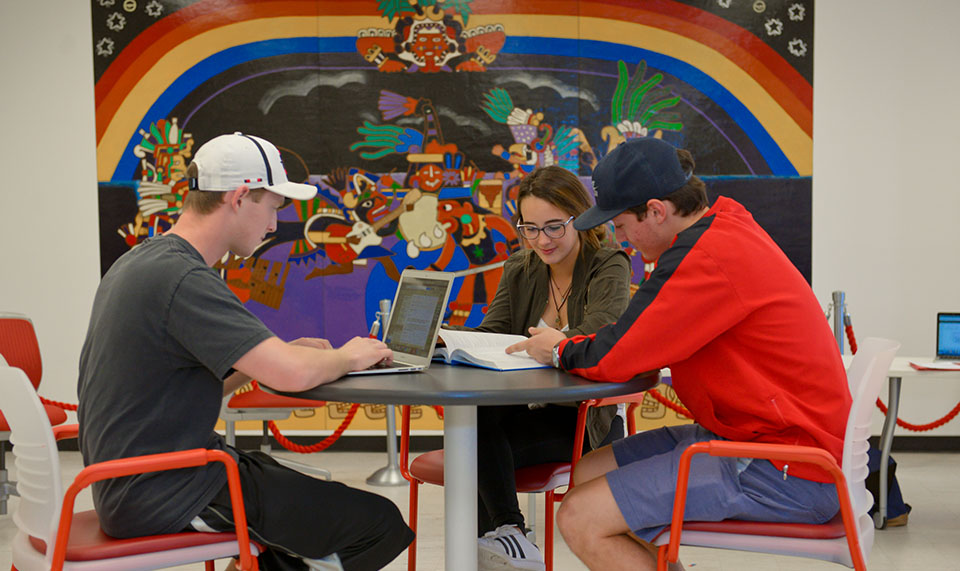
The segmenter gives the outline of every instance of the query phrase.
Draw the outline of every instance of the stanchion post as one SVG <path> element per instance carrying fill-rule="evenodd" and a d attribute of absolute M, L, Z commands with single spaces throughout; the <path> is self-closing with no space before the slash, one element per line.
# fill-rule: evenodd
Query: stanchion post
<path fill-rule="evenodd" d="M 833 326 L 835 338 L 839 346 L 840 354 L 845 354 L 845 339 L 844 316 L 846 314 L 845 299 L 845 293 L 842 291 L 834 291 L 832 294 L 832 306 Z"/>
<path fill-rule="evenodd" d="M 392 403 L 386 405 L 386 433 L 388 464 L 377 470 L 365 480 L 368 484 L 378 486 L 399 486 L 408 484 L 400 472 L 398 458 L 395 407 Z M 383 325 L 382 331 L 387 331 L 391 309 L 391 299 L 382 299 L 379 303 L 380 310 L 377 314 L 377 318 Z"/>

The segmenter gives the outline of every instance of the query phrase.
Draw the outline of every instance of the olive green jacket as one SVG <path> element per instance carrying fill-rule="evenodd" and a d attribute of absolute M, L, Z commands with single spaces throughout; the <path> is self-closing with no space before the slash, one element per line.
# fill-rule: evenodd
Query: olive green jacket
<path fill-rule="evenodd" d="M 569 329 L 564 332 L 568 337 L 591 334 L 604 325 L 615 322 L 628 305 L 631 268 L 629 258 L 623 251 L 604 247 L 597 249 L 583 246 L 574 267 L 571 291 L 566 302 Z M 511 255 L 507 261 L 495 295 L 480 325 L 472 329 L 478 331 L 529 335 L 528 328 L 538 325 L 549 300 L 549 279 L 548 266 L 531 250 L 521 250 Z M 617 410 L 616 405 L 589 409 L 587 421 L 587 430 L 591 447 L 596 448 L 607 435 Z"/>

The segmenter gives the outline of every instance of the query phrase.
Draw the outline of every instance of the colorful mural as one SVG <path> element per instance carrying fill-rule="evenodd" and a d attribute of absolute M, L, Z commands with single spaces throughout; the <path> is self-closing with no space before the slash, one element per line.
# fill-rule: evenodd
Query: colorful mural
<path fill-rule="evenodd" d="M 588 0 L 569 2 L 524 0 L 93 0 L 97 159 L 100 184 L 101 266 L 103 272 L 124 251 L 170 227 L 182 206 L 184 172 L 194 150 L 217 134 L 239 131 L 263 136 L 281 148 L 289 178 L 317 185 L 317 198 L 285 207 L 278 228 L 247 260 L 228 256 L 216 266 L 242 301 L 281 337 L 322 336 L 336 343 L 368 332 L 381 299 L 391 298 L 400 272 L 407 267 L 461 272 L 445 318 L 452 324 L 478 324 L 499 280 L 502 262 L 521 245 L 513 227 L 517 182 L 538 166 L 557 164 L 579 174 L 586 182 L 600 157 L 632 137 L 659 137 L 691 150 L 712 194 L 727 194 L 746 204 L 806 276 L 810 277 L 810 196 L 812 164 L 812 1 L 681 0 Z M 635 284 L 649 270 L 634 256 Z"/>

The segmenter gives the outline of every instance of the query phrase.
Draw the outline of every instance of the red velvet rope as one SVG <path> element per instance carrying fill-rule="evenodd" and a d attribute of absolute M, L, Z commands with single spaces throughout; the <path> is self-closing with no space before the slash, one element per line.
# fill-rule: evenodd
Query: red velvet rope
<path fill-rule="evenodd" d="M 897 425 L 905 429 L 917 432 L 922 432 L 932 430 L 941 426 L 953 420 L 960 412 L 960 402 L 952 410 L 943 417 L 930 423 L 924 424 L 915 424 L 904 421 L 898 417 L 896 421 Z M 852 354 L 856 354 L 858 348 L 851 323 L 848 318 L 845 318 L 845 329 L 850 348 Z M 879 397 L 876 402 L 876 405 L 881 412 L 886 415 L 888 408 Z"/>
<path fill-rule="evenodd" d="M 43 404 L 55 406 L 64 410 L 71 411 L 76 411 L 78 407 L 77 405 L 50 400 L 40 396 L 40 399 Z"/>
<path fill-rule="evenodd" d="M 646 393 L 668 408 L 682 415 L 692 419 L 693 417 L 692 413 L 684 407 L 675 403 L 663 396 L 660 392 L 655 389 L 649 389 Z"/>
<path fill-rule="evenodd" d="M 306 454 L 321 451 L 327 448 L 335 442 L 343 433 L 352 421 L 361 404 L 353 403 L 347 415 L 333 433 L 319 442 L 309 446 L 298 445 L 283 436 L 278 427 L 274 421 L 269 421 L 268 426 L 271 432 L 278 443 L 286 449 L 295 452 Z"/>
<path fill-rule="evenodd" d="M 282 434 L 279 428 L 274 421 L 269 421 L 268 426 L 274 437 L 281 446 L 290 451 L 304 454 L 316 452 L 324 450 L 330 446 L 338 439 L 351 423 L 361 405 L 354 403 L 346 416 L 335 431 L 330 435 L 321 441 L 309 446 L 300 445 L 291 441 Z M 256 380 L 252 380 L 251 385 L 256 390 L 259 386 Z"/>

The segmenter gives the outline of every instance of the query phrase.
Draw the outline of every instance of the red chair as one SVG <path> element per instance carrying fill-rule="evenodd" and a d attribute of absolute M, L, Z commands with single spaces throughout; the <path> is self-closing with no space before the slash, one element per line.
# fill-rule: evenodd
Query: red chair
<path fill-rule="evenodd" d="M 238 556 L 240 569 L 256 571 L 259 548 L 249 541 L 237 467 L 231 456 L 224 451 L 199 449 L 134 457 L 93 464 L 82 470 L 63 494 L 56 439 L 77 436 L 77 424 L 52 428 L 32 384 L 22 370 L 8 366 L 0 358 L 0 405 L 11 427 L 17 468 L 21 478 L 17 485 L 21 498 L 13 518 L 18 530 L 12 544 L 13 569 L 21 571 L 60 570 L 111 570 L 154 569 L 205 561 L 207 571 L 213 571 L 213 559 Z M 236 526 L 235 533 L 189 532 L 118 540 L 103 534 L 95 511 L 73 512 L 77 493 L 95 481 L 147 472 L 200 466 L 210 462 L 222 462 L 226 468 Z"/>
<path fill-rule="evenodd" d="M 42 375 L 42 360 L 36 335 L 32 322 L 27 316 L 15 313 L 0 313 L 0 353 L 9 365 L 23 370 L 30 380 L 35 391 L 38 389 Z M 16 482 L 9 481 L 5 463 L 6 443 L 9 439 L 10 428 L 5 418 L 0 413 L 0 515 L 7 514 L 7 501 L 9 497 L 17 495 Z M 52 405 L 44 405 L 44 409 L 51 425 L 60 425 L 68 419 L 63 409 Z"/>
<path fill-rule="evenodd" d="M 682 454 L 678 471 L 678 482 L 671 526 L 653 542 L 658 546 L 658 570 L 666 571 L 668 564 L 678 561 L 679 544 L 798 556 L 835 562 L 863 571 L 873 542 L 874 526 L 868 511 L 874 502 L 865 485 L 872 411 L 889 367 L 900 344 L 894 341 L 872 338 L 863 343 L 847 371 L 847 378 L 853 400 L 846 428 L 841 465 L 825 450 L 816 447 L 720 441 L 703 442 L 692 445 Z M 683 522 L 691 457 L 699 452 L 719 456 L 747 457 L 816 464 L 830 473 L 836 485 L 840 504 L 840 513 L 830 521 L 820 525 L 727 520 L 718 522 Z"/>
<path fill-rule="evenodd" d="M 562 498 L 564 494 L 555 492 L 557 488 L 571 485 L 570 474 L 581 456 L 585 437 L 586 413 L 590 407 L 626 403 L 636 403 L 642 400 L 643 392 L 624 396 L 582 401 L 579 406 L 574 448 L 570 462 L 549 463 L 521 468 L 514 471 L 518 493 L 545 493 L 545 524 L 543 553 L 546 571 L 553 571 L 554 513 L 554 503 Z M 426 483 L 440 486 L 444 485 L 444 455 L 442 450 L 435 450 L 420 455 L 409 462 L 410 406 L 402 406 L 401 441 L 399 459 L 401 473 L 410 483 L 409 508 L 409 525 L 416 534 L 417 529 L 419 484 Z M 408 549 L 408 571 L 416 570 L 416 554 L 417 542 L 416 537 Z M 636 433 L 632 414 L 627 417 L 629 434 Z M 531 509 L 531 518 L 536 510 Z"/>

